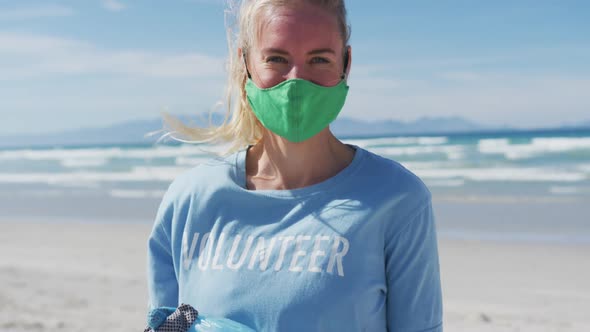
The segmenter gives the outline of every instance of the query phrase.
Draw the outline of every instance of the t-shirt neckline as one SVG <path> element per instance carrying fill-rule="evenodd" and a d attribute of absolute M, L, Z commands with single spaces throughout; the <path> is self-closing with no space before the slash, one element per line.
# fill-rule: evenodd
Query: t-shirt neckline
<path fill-rule="evenodd" d="M 274 190 L 250 190 L 246 188 L 246 158 L 247 148 L 237 152 L 234 164 L 234 168 L 235 172 L 234 176 L 235 183 L 244 191 L 256 195 L 266 196 L 280 198 L 300 198 L 328 192 L 343 183 L 357 170 L 365 155 L 364 149 L 354 145 L 346 144 L 355 150 L 352 162 L 335 175 L 321 182 L 301 188 L 294 189 Z"/>

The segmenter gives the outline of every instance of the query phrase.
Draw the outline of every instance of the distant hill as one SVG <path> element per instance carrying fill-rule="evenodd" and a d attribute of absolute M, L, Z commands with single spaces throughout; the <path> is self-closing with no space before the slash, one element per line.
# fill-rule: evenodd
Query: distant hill
<path fill-rule="evenodd" d="M 130 121 L 106 127 L 83 128 L 48 134 L 0 137 L 0 148 L 12 147 L 47 146 L 76 146 L 99 145 L 134 144 L 139 144 L 154 143 L 162 134 L 158 134 L 148 137 L 144 137 L 149 133 L 162 129 L 163 125 L 161 117 L 153 119 Z M 195 117 L 191 117 L 184 115 L 177 115 L 175 116 L 187 124 L 203 126 L 207 124 L 206 120 L 195 121 Z M 223 119 L 223 115 L 215 114 L 212 117 L 212 123 L 221 123 Z"/>
<path fill-rule="evenodd" d="M 160 134 L 145 138 L 145 134 L 162 129 L 162 118 L 154 118 L 134 121 L 130 121 L 106 127 L 83 128 L 55 133 L 38 135 L 29 135 L 0 137 L 0 148 L 14 147 L 73 146 L 135 144 L 148 144 L 153 143 L 162 135 Z M 499 130 L 512 130 L 507 127 L 501 128 L 485 126 L 460 117 L 424 117 L 414 121 L 406 122 L 392 120 L 364 121 L 340 116 L 331 126 L 334 133 L 339 137 L 373 137 L 377 136 L 447 134 Z M 207 116 L 198 117 L 185 115 L 175 115 L 186 124 L 193 126 L 206 126 L 210 121 Z M 223 120 L 223 115 L 215 113 L 211 117 L 212 124 L 220 124 Z M 590 128 L 590 121 L 580 125 Z"/>
<path fill-rule="evenodd" d="M 465 132 L 489 129 L 488 127 L 475 123 L 460 117 L 426 117 L 410 122 L 404 122 L 392 120 L 385 120 L 366 122 L 344 117 L 336 120 L 331 126 L 335 135 L 343 137 L 356 136 L 379 136 L 392 135 L 442 133 Z"/>
<path fill-rule="evenodd" d="M 563 128 L 581 128 L 579 129 L 585 128 L 589 128 L 590 130 L 590 120 L 586 121 L 584 121 L 577 123 L 572 123 L 564 125 Z"/>

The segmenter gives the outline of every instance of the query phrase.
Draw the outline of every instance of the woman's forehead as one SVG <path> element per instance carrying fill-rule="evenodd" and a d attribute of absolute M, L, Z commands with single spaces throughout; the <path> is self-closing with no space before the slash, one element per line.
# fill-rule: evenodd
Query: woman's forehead
<path fill-rule="evenodd" d="M 273 11 L 267 11 L 259 16 L 258 37 L 258 48 L 282 48 L 294 45 L 316 47 L 316 48 L 339 47 L 342 43 L 342 37 L 339 30 L 337 18 L 331 13 L 316 6 L 309 5 L 292 8 L 288 7 L 275 8 Z"/>

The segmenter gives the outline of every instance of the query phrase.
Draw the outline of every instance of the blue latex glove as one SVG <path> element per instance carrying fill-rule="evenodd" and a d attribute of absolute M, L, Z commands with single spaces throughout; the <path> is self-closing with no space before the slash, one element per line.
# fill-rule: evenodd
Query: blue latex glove
<path fill-rule="evenodd" d="M 161 307 L 151 310 L 148 315 L 148 326 L 143 332 L 254 332 L 256 331 L 244 325 L 226 318 L 210 318 L 199 314 L 198 311 L 188 304 L 181 304 L 178 308 L 170 307 Z"/>
<path fill-rule="evenodd" d="M 202 315 L 198 315 L 196 322 L 191 326 L 187 332 L 254 332 L 256 331 L 244 325 L 229 319 L 225 318 L 210 318 Z"/>

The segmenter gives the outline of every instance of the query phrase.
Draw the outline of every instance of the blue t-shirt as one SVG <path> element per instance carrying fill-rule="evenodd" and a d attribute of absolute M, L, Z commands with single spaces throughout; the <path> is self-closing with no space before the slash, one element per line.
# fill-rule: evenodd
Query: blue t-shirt
<path fill-rule="evenodd" d="M 295 190 L 247 190 L 245 168 L 246 150 L 202 164 L 181 175 L 172 182 L 161 203 L 148 244 L 148 265 L 149 309 L 164 306 L 175 307 L 185 302 L 208 316 L 229 318 L 259 331 L 442 331 L 442 302 L 436 234 L 430 192 L 420 179 L 398 163 L 353 146 L 356 150 L 352 163 L 336 175 L 320 183 Z"/>

